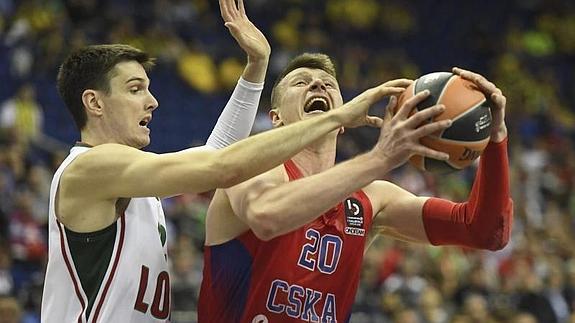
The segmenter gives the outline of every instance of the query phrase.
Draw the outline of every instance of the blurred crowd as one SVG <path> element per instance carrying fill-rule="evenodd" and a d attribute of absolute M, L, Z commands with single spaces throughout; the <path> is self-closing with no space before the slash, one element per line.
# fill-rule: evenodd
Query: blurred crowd
<path fill-rule="evenodd" d="M 372 0 L 245 0 L 249 16 L 268 38 L 272 46 L 270 69 L 254 132 L 268 130 L 269 91 L 275 77 L 289 59 L 302 51 L 325 52 L 333 57 L 338 67 L 338 79 L 347 100 L 362 90 L 392 78 L 410 77 L 460 66 L 480 72 L 498 85 L 508 98 L 509 147 L 515 219 L 510 245 L 498 252 L 481 252 L 453 247 L 428 247 L 380 237 L 367 251 L 352 322 L 447 323 L 550 323 L 575 322 L 575 3 L 567 0 L 494 1 L 469 2 L 424 0 L 415 2 Z M 55 84 L 58 65 L 71 50 L 93 43 L 127 43 L 146 50 L 159 59 L 156 69 L 151 73 L 151 88 L 161 104 L 152 124 L 152 151 L 165 152 L 203 143 L 242 71 L 245 57 L 223 26 L 216 0 L 0 0 L 0 323 L 39 322 L 39 309 L 47 251 L 47 215 L 50 178 L 78 135 L 57 94 Z M 196 322 L 198 288 L 201 280 L 204 217 L 212 192 L 180 196 L 163 201 L 168 220 L 173 296 L 173 322 Z M 388 175 L 390 180 L 418 195 L 435 195 L 457 201 L 465 200 L 474 176 L 475 168 L 440 177 L 405 166 Z M 377 130 L 361 129 L 345 132 L 340 141 L 338 159 L 345 159 L 369 148 L 376 138 Z"/>

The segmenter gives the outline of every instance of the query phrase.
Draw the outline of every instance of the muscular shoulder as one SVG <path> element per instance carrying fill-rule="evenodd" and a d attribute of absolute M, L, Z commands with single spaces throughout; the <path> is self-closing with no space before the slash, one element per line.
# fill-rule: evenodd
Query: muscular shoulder
<path fill-rule="evenodd" d="M 69 228 L 79 232 L 90 232 L 106 226 L 113 222 L 115 214 L 114 207 L 115 199 L 103 198 L 101 192 L 109 191 L 110 187 L 106 185 L 108 178 L 115 177 L 110 170 L 115 168 L 120 169 L 121 161 L 130 162 L 125 156 L 135 149 L 130 147 L 116 144 L 107 144 L 94 147 L 76 157 L 63 172 L 59 184 L 55 207 L 58 219 Z"/>
<path fill-rule="evenodd" d="M 258 195 L 266 188 L 280 184 L 289 180 L 282 164 L 272 170 L 268 171 L 235 186 L 225 189 L 221 189 L 217 190 L 209 206 L 206 222 L 206 245 L 215 245 L 223 243 L 235 238 L 250 229 L 241 214 L 245 205 L 244 201 L 250 196 Z"/>
<path fill-rule="evenodd" d="M 401 192 L 408 192 L 395 184 L 388 181 L 381 180 L 377 180 L 364 187 L 363 190 L 368 196 L 385 194 L 386 195 L 390 195 L 394 193 Z"/>
<path fill-rule="evenodd" d="M 91 171 L 108 167 L 113 166 L 130 163 L 135 158 L 150 154 L 129 146 L 118 144 L 111 144 L 104 144 L 96 146 L 83 154 L 77 157 L 75 161 L 70 165 L 69 169 Z"/>

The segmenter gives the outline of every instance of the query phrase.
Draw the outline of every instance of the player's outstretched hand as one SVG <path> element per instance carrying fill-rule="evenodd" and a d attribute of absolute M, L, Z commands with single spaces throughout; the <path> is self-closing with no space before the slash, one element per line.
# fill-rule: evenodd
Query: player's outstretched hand
<path fill-rule="evenodd" d="M 474 83 L 485 95 L 489 99 L 495 104 L 491 107 L 492 117 L 492 128 L 490 141 L 497 143 L 503 141 L 507 136 L 507 129 L 505 123 L 505 116 L 506 98 L 498 87 L 483 76 L 477 73 L 466 70 L 460 68 L 454 67 L 452 71 L 463 78 Z"/>
<path fill-rule="evenodd" d="M 383 157 L 387 165 L 388 171 L 403 164 L 412 156 L 416 154 L 440 160 L 446 160 L 450 157 L 448 154 L 428 148 L 420 143 L 421 138 L 451 126 L 452 120 L 445 120 L 434 122 L 426 122 L 446 109 L 443 105 L 438 105 L 422 110 L 410 115 L 411 111 L 422 101 L 429 96 L 429 90 L 421 92 L 404 102 L 395 115 L 391 113 L 398 101 L 395 96 L 391 98 L 386 110 L 383 127 L 382 127 L 378 141 L 372 151 L 378 156 Z"/>
<path fill-rule="evenodd" d="M 383 120 L 378 117 L 368 115 L 370 107 L 377 102 L 388 96 L 399 95 L 414 81 L 407 79 L 396 79 L 384 83 L 376 87 L 368 89 L 334 111 L 342 116 L 343 126 L 353 128 L 367 125 L 374 127 L 381 127 Z"/>
<path fill-rule="evenodd" d="M 228 28 L 231 34 L 236 40 L 240 46 L 248 55 L 248 61 L 253 62 L 257 62 L 263 60 L 268 60 L 271 52 L 271 48 L 266 38 L 263 34 L 247 17 L 243 0 L 229 0 L 219 0 L 220 11 L 226 27 Z"/>

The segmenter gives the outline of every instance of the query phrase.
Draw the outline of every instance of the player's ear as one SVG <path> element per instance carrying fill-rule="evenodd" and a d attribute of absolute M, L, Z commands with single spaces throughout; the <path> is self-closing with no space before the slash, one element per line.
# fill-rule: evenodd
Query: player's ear
<path fill-rule="evenodd" d="M 102 115 L 102 107 L 98 98 L 98 92 L 94 90 L 88 89 L 82 93 L 82 102 L 86 110 L 87 114 L 91 115 L 100 116 Z"/>
<path fill-rule="evenodd" d="M 345 130 L 346 129 L 342 126 L 343 127 L 340 127 L 338 134 L 340 135 L 344 134 Z"/>
<path fill-rule="evenodd" d="M 272 122 L 273 127 L 275 128 L 283 125 L 283 120 L 282 122 L 281 117 L 277 109 L 274 108 L 270 109 L 270 110 L 268 114 Z"/>

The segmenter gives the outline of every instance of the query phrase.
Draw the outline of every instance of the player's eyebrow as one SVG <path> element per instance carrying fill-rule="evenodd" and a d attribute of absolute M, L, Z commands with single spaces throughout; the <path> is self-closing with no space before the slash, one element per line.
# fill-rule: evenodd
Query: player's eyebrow
<path fill-rule="evenodd" d="M 292 80 L 298 77 L 309 77 L 313 76 L 307 71 L 300 71 L 293 74 L 291 75 L 289 79 Z"/>
<path fill-rule="evenodd" d="M 314 76 L 308 71 L 300 71 L 296 73 L 291 75 L 288 80 L 292 80 L 299 77 L 307 77 L 311 78 Z M 336 81 L 336 78 L 334 77 L 330 74 L 322 70 L 323 74 L 318 77 L 324 80 L 328 79 L 332 81 Z"/>
<path fill-rule="evenodd" d="M 338 84 L 337 79 L 335 77 L 328 73 L 325 74 L 327 75 L 323 78 L 324 82 L 326 80 L 328 80 L 335 83 L 336 84 Z"/>
<path fill-rule="evenodd" d="M 134 81 L 139 81 L 145 83 L 147 83 L 147 80 L 143 78 L 139 77 L 132 77 L 130 78 L 125 82 L 126 84 L 131 82 Z"/>

